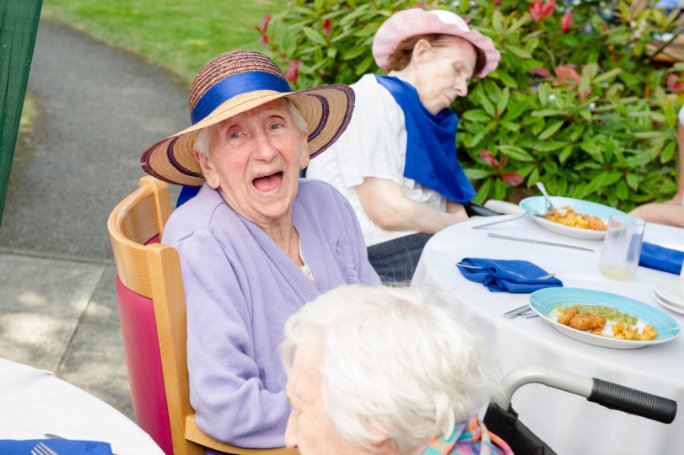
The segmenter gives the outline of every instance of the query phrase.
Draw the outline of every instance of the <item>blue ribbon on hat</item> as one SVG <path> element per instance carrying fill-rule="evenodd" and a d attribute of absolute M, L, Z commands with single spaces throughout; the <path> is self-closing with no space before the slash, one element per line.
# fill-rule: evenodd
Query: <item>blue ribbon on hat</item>
<path fill-rule="evenodd" d="M 292 91 L 286 80 L 281 77 L 271 73 L 259 71 L 251 71 L 237 74 L 228 77 L 220 81 L 208 90 L 205 93 L 198 101 L 192 110 L 191 115 L 191 121 L 193 125 L 202 120 L 224 102 L 236 96 L 246 93 L 262 90 L 274 91 L 283 93 Z"/>

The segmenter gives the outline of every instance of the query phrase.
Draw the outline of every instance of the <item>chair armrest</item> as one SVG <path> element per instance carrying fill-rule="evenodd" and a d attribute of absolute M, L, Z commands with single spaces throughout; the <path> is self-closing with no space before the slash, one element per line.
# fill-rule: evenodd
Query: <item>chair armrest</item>
<path fill-rule="evenodd" d="M 285 448 L 269 448 L 265 449 L 247 448 L 240 448 L 217 440 L 203 432 L 197 425 L 194 413 L 193 415 L 186 416 L 185 438 L 190 441 L 205 447 L 232 454 L 243 455 L 276 454 L 274 455 L 295 455 L 300 452 Z"/>

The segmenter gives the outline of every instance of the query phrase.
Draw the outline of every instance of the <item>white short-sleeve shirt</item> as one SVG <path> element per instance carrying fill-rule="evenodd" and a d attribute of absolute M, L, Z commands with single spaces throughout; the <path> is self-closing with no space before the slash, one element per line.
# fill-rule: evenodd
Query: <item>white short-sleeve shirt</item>
<path fill-rule="evenodd" d="M 439 211 L 446 211 L 446 200 L 440 194 L 417 183 L 403 176 L 406 156 L 407 136 L 403 111 L 388 91 L 378 83 L 374 75 L 368 73 L 352 86 L 356 96 L 355 106 L 351 120 L 346 130 L 334 144 L 310 162 L 306 173 L 307 177 L 326 181 L 334 186 L 349 200 L 359 220 L 367 246 L 415 233 L 415 231 L 387 231 L 381 228 L 370 219 L 361 206 L 356 187 L 362 183 L 366 177 L 371 177 L 387 179 L 399 184 L 407 197 L 414 201 L 425 204 Z"/>

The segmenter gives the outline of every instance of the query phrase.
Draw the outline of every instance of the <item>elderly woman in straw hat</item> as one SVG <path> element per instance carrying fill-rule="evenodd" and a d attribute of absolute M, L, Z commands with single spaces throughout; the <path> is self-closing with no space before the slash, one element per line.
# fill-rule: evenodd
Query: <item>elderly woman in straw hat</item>
<path fill-rule="evenodd" d="M 477 417 L 476 408 L 486 403 L 496 389 L 494 360 L 485 352 L 483 341 L 454 319 L 444 305 L 454 305 L 443 296 L 429 293 L 426 289 L 352 285 L 340 287 L 320 296 L 297 311 L 287 322 L 285 328 L 286 339 L 281 346 L 281 357 L 288 371 L 287 393 L 293 407 L 286 433 L 286 444 L 304 455 L 324 454 L 329 455 L 512 454 L 507 444 L 486 429 Z"/>
<path fill-rule="evenodd" d="M 292 92 L 276 63 L 260 53 L 242 50 L 224 53 L 209 61 L 194 78 L 189 98 L 192 126 L 149 147 L 142 156 L 144 170 L 157 178 L 182 185 L 202 185 L 198 194 L 173 212 L 165 228 L 162 242 L 177 248 L 180 257 L 187 300 L 188 340 L 187 344 L 191 403 L 197 412 L 198 426 L 218 439 L 246 447 L 281 447 L 289 409 L 284 390 L 286 378 L 277 354 L 285 320 L 302 305 L 322 293 L 343 284 L 380 282 L 370 265 L 358 222 L 346 199 L 326 182 L 299 180 L 300 172 L 313 156 L 328 147 L 346 127 L 353 107 L 353 93 L 347 86 L 333 85 Z"/>
<path fill-rule="evenodd" d="M 457 115 L 448 108 L 456 98 L 467 96 L 469 80 L 474 76 L 483 77 L 496 68 L 500 55 L 489 38 L 470 28 L 462 18 L 446 10 L 426 11 L 418 7 L 396 12 L 380 26 L 373 39 L 372 52 L 377 65 L 388 73 L 384 76 L 368 74 L 351 86 L 356 94 L 356 105 L 350 125 L 340 139 L 321 158 L 311 163 L 306 176 L 330 182 L 349 199 L 361 224 L 371 263 L 384 281 L 410 281 L 423 247 L 431 234 L 447 226 L 468 219 L 464 207 L 476 194 L 457 160 L 455 139 L 458 122 Z"/>

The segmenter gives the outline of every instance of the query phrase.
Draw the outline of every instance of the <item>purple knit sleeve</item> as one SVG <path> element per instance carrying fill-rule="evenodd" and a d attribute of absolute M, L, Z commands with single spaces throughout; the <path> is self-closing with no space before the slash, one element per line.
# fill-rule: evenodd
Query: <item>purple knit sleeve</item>
<path fill-rule="evenodd" d="M 284 433 L 290 408 L 283 390 L 273 391 L 259 379 L 262 372 L 255 361 L 255 332 L 260 329 L 253 326 L 250 290 L 241 288 L 241 275 L 259 272 L 233 268 L 228 252 L 214 238 L 209 231 L 197 231 L 178 244 L 187 299 L 188 357 L 191 403 L 197 414 L 198 424 L 203 431 L 217 439 L 245 447 L 275 447 L 284 445 Z"/>

